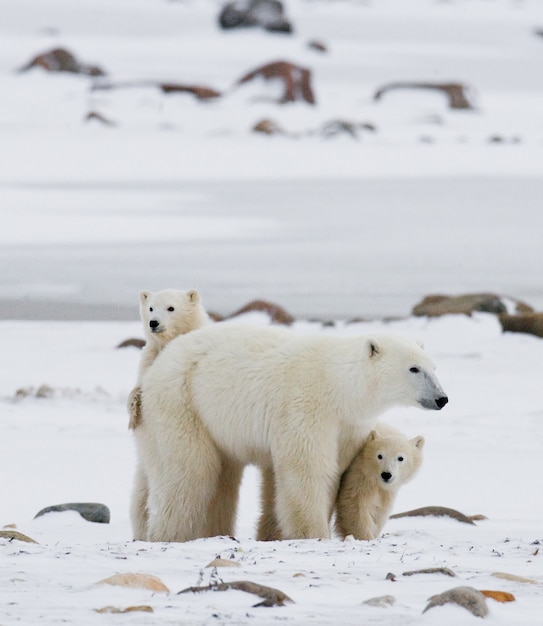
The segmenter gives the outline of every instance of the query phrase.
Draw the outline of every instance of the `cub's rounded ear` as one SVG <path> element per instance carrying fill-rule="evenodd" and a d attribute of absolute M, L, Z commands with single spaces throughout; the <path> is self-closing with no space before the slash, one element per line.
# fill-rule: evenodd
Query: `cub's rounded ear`
<path fill-rule="evenodd" d="M 418 436 L 411 439 L 411 442 L 416 448 L 421 449 L 424 447 L 425 439 L 423 436 Z"/>
<path fill-rule="evenodd" d="M 378 434 L 376 430 L 372 430 L 369 434 L 367 440 L 368 442 L 376 440 L 378 436 Z"/>
<path fill-rule="evenodd" d="M 199 302 L 201 300 L 199 292 L 195 289 L 191 289 L 187 294 L 190 301 L 191 302 L 195 304 Z"/>
<path fill-rule="evenodd" d="M 147 300 L 152 294 L 153 293 L 147 290 L 141 290 L 138 295 L 140 303 L 144 304 Z"/>
<path fill-rule="evenodd" d="M 376 340 L 370 338 L 367 343 L 368 349 L 368 354 L 370 358 L 372 358 L 380 354 L 381 349 L 380 348 Z"/>

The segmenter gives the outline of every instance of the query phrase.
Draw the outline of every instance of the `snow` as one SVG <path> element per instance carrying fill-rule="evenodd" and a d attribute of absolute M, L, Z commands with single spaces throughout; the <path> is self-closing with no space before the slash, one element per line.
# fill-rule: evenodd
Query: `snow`
<path fill-rule="evenodd" d="M 0 0 L 0 330 L 4 342 L 0 357 L 0 525 L 13 524 L 39 544 L 0 539 L 0 624 L 249 624 L 479 624 L 465 609 L 449 605 L 422 613 L 430 596 L 461 585 L 512 592 L 517 601 L 505 604 L 489 599 L 487 622 L 498 625 L 540 624 L 543 607 L 543 515 L 541 338 L 503 332 L 494 315 L 450 316 L 434 320 L 409 317 L 410 308 L 426 294 L 495 291 L 542 309 L 543 77 L 538 67 L 543 51 L 543 4 L 538 0 L 322 0 L 285 0 L 286 14 L 296 28 L 291 36 L 252 30 L 222 32 L 216 24 L 221 2 L 213 0 Z M 139 351 L 115 348 L 122 339 L 143 336 L 137 312 L 137 290 L 198 287 L 208 309 L 228 314 L 255 297 L 277 302 L 298 317 L 294 331 L 348 335 L 386 331 L 421 339 L 435 362 L 451 403 L 437 414 L 402 408 L 382 417 L 410 436 L 425 435 L 425 459 L 419 475 L 399 492 L 395 512 L 434 504 L 489 518 L 470 526 L 447 518 L 402 518 L 388 521 L 379 540 L 255 542 L 254 531 L 258 509 L 258 472 L 250 467 L 245 474 L 236 538 L 219 537 L 180 544 L 133 543 L 127 509 L 136 458 L 124 402 L 136 379 Z M 103 66 L 112 82 L 178 81 L 214 87 L 225 92 L 220 100 L 199 103 L 189 95 L 165 95 L 146 85 L 115 90 L 95 90 L 89 77 L 15 71 L 37 54 L 57 46 L 69 48 L 82 62 Z M 312 69 L 317 104 L 275 105 L 277 85 L 257 83 L 234 89 L 234 82 L 257 65 L 283 58 Z M 373 93 L 386 82 L 407 81 L 465 82 L 477 107 L 472 111 L 452 111 L 437 93 L 395 91 L 374 102 Z M 253 608 L 258 599 L 240 591 L 176 595 L 179 590 L 217 580 L 247 580 L 280 589 L 295 601 L 283 607 Z M 111 509 L 111 524 L 92 524 L 71 511 L 33 518 L 43 506 L 72 502 L 102 501 Z M 169 587 L 169 594 L 95 584 L 118 572 L 154 573 Z M 332 119 L 373 124 L 378 131 L 327 138 L 315 132 Z M 291 135 L 267 137 L 250 132 L 256 121 L 269 117 Z M 109 605 L 119 608 L 149 604 L 155 612 L 108 616 L 93 611 Z M 401 575 L 407 570 L 450 567 L 457 578 L 437 574 Z M 365 599 L 392 594 L 397 602 L 385 608 L 365 606 Z M 205 568 L 217 556 L 238 562 L 240 568 Z M 96 110 L 117 125 L 109 127 L 83 119 Z M 494 577 L 497 571 L 535 580 L 534 584 Z M 306 46 L 312 38 L 329 46 L 324 55 Z M 267 318 L 253 314 L 245 323 L 268 324 Z M 336 319 L 330 327 L 308 319 Z"/>

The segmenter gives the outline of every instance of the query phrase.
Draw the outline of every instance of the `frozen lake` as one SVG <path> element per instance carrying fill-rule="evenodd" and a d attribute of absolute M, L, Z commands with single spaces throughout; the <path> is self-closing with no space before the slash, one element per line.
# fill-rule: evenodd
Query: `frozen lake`
<path fill-rule="evenodd" d="M 543 214 L 540 209 L 543 178 L 501 177 L 398 178 L 353 180 L 190 182 L 27 184 L 0 187 L 5 218 L 0 251 L 0 317 L 24 319 L 137 319 L 137 291 L 143 288 L 154 290 L 171 287 L 200 289 L 208 309 L 227 315 L 254 298 L 264 298 L 280 304 L 297 316 L 323 318 L 405 316 L 424 295 L 437 292 L 450 294 L 474 291 L 494 291 L 524 300 L 536 308 L 543 309 Z"/>

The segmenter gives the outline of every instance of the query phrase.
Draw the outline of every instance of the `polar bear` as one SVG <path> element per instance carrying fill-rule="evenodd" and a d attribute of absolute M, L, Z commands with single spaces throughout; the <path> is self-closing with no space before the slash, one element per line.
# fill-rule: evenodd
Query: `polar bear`
<path fill-rule="evenodd" d="M 424 437 L 420 436 L 409 439 L 392 427 L 383 423 L 378 423 L 370 433 L 365 443 L 342 476 L 335 507 L 336 512 L 335 529 L 341 538 L 351 535 L 356 539 L 368 540 L 377 538 L 388 518 L 400 487 L 413 478 L 419 469 L 423 459 Z"/>
<path fill-rule="evenodd" d="M 341 337 L 299 335 L 287 329 L 226 325 L 211 325 L 172 340 L 143 375 L 142 383 L 142 423 L 139 427 L 139 454 L 149 481 L 147 541 L 185 541 L 213 534 L 233 534 L 240 474 L 246 464 L 259 465 L 274 481 L 274 517 L 284 538 L 330 537 L 329 523 L 341 476 L 374 426 L 378 416 L 392 406 L 401 405 L 440 410 L 449 401 L 437 379 L 432 360 L 417 343 L 399 336 Z M 232 480 L 227 482 L 220 476 L 225 466 Z"/>
<path fill-rule="evenodd" d="M 130 417 L 129 428 L 133 429 L 138 425 L 140 418 L 140 384 L 143 374 L 153 362 L 165 345 L 178 336 L 199 328 L 209 323 L 209 318 L 202 304 L 200 295 L 197 290 L 184 291 L 175 289 L 166 289 L 155 293 L 145 290 L 139 291 L 140 316 L 143 323 L 146 342 L 142 352 L 139 367 L 136 387 L 130 392 L 127 405 Z"/>
<path fill-rule="evenodd" d="M 141 355 L 136 386 L 129 394 L 127 405 L 130 418 L 128 427 L 134 430 L 140 424 L 141 418 L 140 411 L 141 393 L 140 384 L 144 373 L 154 361 L 156 357 L 173 338 L 199 328 L 209 323 L 210 320 L 203 306 L 199 292 L 194 289 L 187 291 L 172 289 L 166 289 L 155 293 L 145 290 L 139 291 L 140 316 L 143 323 L 146 342 Z M 132 524 L 135 537 L 140 538 L 146 537 L 147 527 L 147 509 L 148 489 L 147 478 L 142 465 L 138 462 L 135 473 L 131 511 Z M 135 432 L 136 443 L 139 437 L 139 427 Z"/>

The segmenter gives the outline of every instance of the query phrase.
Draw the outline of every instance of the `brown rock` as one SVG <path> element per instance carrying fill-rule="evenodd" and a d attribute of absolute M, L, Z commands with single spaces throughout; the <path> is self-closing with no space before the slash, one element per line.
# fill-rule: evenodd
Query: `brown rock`
<path fill-rule="evenodd" d="M 102 76 L 106 73 L 98 66 L 84 64 L 77 60 L 73 54 L 64 48 L 56 48 L 36 56 L 27 64 L 20 69 L 20 71 L 26 71 L 34 67 L 40 67 L 45 70 L 51 72 L 65 72 L 83 74 L 93 76 Z"/>
<path fill-rule="evenodd" d="M 253 300 L 229 316 L 231 318 L 253 311 L 261 311 L 266 312 L 274 323 L 288 325 L 292 324 L 294 321 L 294 317 L 290 315 L 287 311 L 278 305 L 262 300 Z"/>
<path fill-rule="evenodd" d="M 385 85 L 379 89 L 374 95 L 374 100 L 380 100 L 385 93 L 392 90 L 403 89 L 414 89 L 437 90 L 443 92 L 448 98 L 448 104 L 451 109 L 459 109 L 470 110 L 475 108 L 473 104 L 469 101 L 467 93 L 468 89 L 465 85 L 458 83 L 441 83 L 419 82 L 397 82 Z"/>
<path fill-rule="evenodd" d="M 486 597 L 491 598 L 499 602 L 503 603 L 515 601 L 516 599 L 514 595 L 508 592 L 492 590 L 480 590 L 480 593 Z"/>
<path fill-rule="evenodd" d="M 504 332 L 516 332 L 532 334 L 543 338 L 543 313 L 529 313 L 522 315 L 512 315 L 504 313 L 499 315 L 499 319 Z"/>
<path fill-rule="evenodd" d="M 284 87 L 282 96 L 278 102 L 281 103 L 304 101 L 310 104 L 315 104 L 315 98 L 311 84 L 311 74 L 310 70 L 301 66 L 285 61 L 276 61 L 257 68 L 246 74 L 237 81 L 236 85 L 240 85 L 251 81 L 258 77 L 265 80 L 278 79 L 282 81 Z"/>
<path fill-rule="evenodd" d="M 475 293 L 473 294 L 466 294 L 457 296 L 437 295 L 426 296 L 422 301 L 413 308 L 412 314 L 416 316 L 423 316 L 436 317 L 447 314 L 461 314 L 470 315 L 474 312 L 485 312 L 497 314 L 502 314 L 507 312 L 505 298 L 493 293 Z M 515 300 L 511 298 L 506 298 L 515 304 L 517 312 L 532 312 L 532 308 L 520 301 Z"/>
<path fill-rule="evenodd" d="M 0 532 L 0 538 L 4 538 L 11 541 L 15 540 L 30 543 L 39 543 L 26 535 L 16 530 L 10 529 L 2 529 Z"/>
<path fill-rule="evenodd" d="M 253 126 L 252 131 L 268 135 L 275 135 L 279 134 L 282 135 L 286 134 L 284 130 L 274 121 L 270 119 L 263 119 L 258 122 Z"/>
<path fill-rule="evenodd" d="M 160 86 L 161 90 L 165 93 L 188 93 L 194 95 L 199 100 L 206 100 L 218 98 L 222 95 L 219 91 L 209 87 L 194 85 L 190 85 L 178 83 L 161 83 Z"/>
<path fill-rule="evenodd" d="M 97 584 L 107 584 L 111 585 L 135 588 L 144 588 L 156 592 L 169 592 L 169 590 L 162 582 L 159 578 L 153 575 L 133 573 L 124 573 L 122 574 L 117 574 L 97 582 Z"/>
<path fill-rule="evenodd" d="M 137 338 L 130 338 L 123 341 L 117 345 L 117 348 L 134 347 L 141 349 L 145 346 L 145 340 Z"/>

